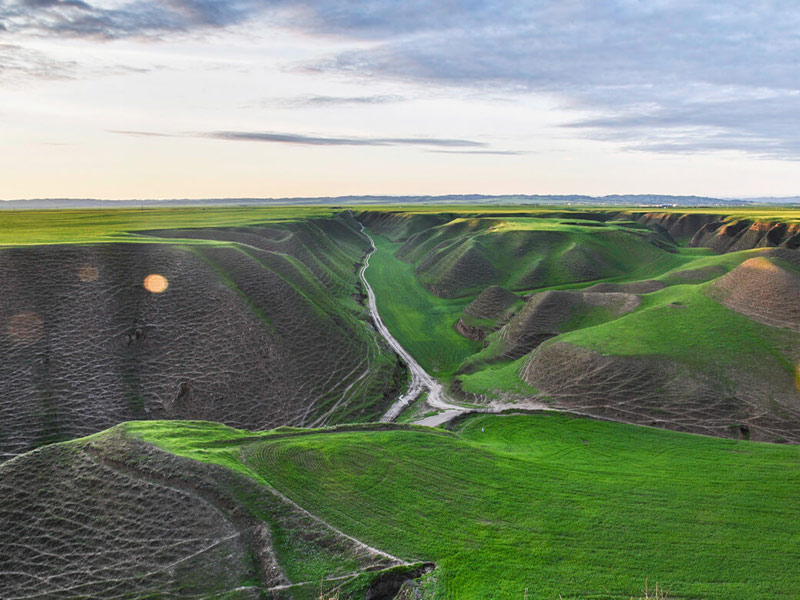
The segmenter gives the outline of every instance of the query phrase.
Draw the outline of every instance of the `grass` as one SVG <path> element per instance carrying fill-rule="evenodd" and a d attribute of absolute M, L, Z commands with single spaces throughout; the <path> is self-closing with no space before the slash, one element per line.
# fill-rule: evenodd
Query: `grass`
<path fill-rule="evenodd" d="M 130 208 L 108 209 L 8 210 L 0 211 L 0 245 L 17 245 L 100 242 L 130 240 L 130 232 L 154 229 L 237 226 L 277 221 L 330 216 L 341 210 L 328 206 L 210 207 L 147 207 L 143 210 Z M 510 206 L 448 205 L 437 204 L 428 206 L 411 205 L 405 208 L 408 214 L 451 213 L 465 217 L 481 214 L 498 214 L 522 217 L 546 217 L 556 211 L 571 221 L 579 221 L 568 216 L 570 212 L 603 215 L 609 212 L 608 208 L 550 206 L 551 207 Z M 716 214 L 744 219 L 795 222 L 800 221 L 800 210 L 793 208 L 760 207 L 751 209 L 743 208 L 726 209 L 717 207 L 707 208 L 682 207 L 674 209 L 658 209 L 636 208 L 634 212 L 695 213 Z M 359 206 L 358 211 L 370 210 L 392 212 L 403 210 L 402 206 L 377 205 L 373 207 Z"/>
<path fill-rule="evenodd" d="M 533 253 L 544 253 L 543 261 L 549 261 L 551 277 L 543 286 L 520 293 L 528 293 L 549 289 L 578 289 L 602 281 L 619 283 L 653 278 L 672 283 L 678 271 L 713 267 L 729 270 L 747 258 L 747 252 L 717 256 L 707 249 L 677 248 L 675 253 L 665 252 L 631 234 L 630 225 L 610 223 L 602 227 L 585 225 L 583 220 L 558 218 L 505 217 L 481 220 L 456 219 L 449 224 L 457 233 L 456 237 L 481 237 L 481 247 L 487 247 L 498 270 L 506 274 L 509 282 L 521 281 L 531 261 L 511 258 L 513 245 L 526 238 L 518 236 L 545 233 L 544 246 L 534 246 Z M 464 338 L 455 332 L 453 326 L 475 294 L 455 299 L 442 299 L 427 290 L 415 272 L 415 265 L 397 258 L 396 254 L 404 245 L 373 234 L 377 248 L 366 274 L 376 293 L 379 312 L 390 331 L 427 371 L 445 381 L 451 381 L 460 368 L 470 364 L 471 374 L 458 376 L 465 392 L 496 397 L 505 393 L 525 395 L 532 391 L 517 375 L 519 361 L 502 361 L 495 364 L 491 346 L 483 351 L 481 344 Z M 592 313 L 577 313 L 564 329 L 578 329 L 568 340 L 594 348 L 602 347 L 605 353 L 642 353 L 650 349 L 663 349 L 673 355 L 688 353 L 690 360 L 714 357 L 708 346 L 714 343 L 711 334 L 720 333 L 731 354 L 753 334 L 763 331 L 704 296 L 697 285 L 683 285 L 646 296 L 641 309 L 625 320 L 608 322 L 600 307 Z M 568 248 L 592 247 L 623 273 L 589 282 L 550 284 L 569 279 L 562 264 Z M 405 251 L 411 259 L 423 257 L 445 233 L 421 243 L 418 249 Z M 691 305 L 693 309 L 679 315 L 674 309 L 657 310 L 675 301 Z M 728 325 L 739 325 L 740 321 L 746 325 L 737 331 L 728 331 Z M 708 336 L 688 335 L 709 329 L 713 330 Z M 484 367 L 484 357 L 490 358 L 490 366 Z"/>
<path fill-rule="evenodd" d="M 328 217 L 338 212 L 329 207 L 206 207 L 185 208 L 103 209 L 0 211 L 0 245 L 24 245 L 107 242 L 116 241 L 138 241 L 132 232 L 157 229 L 175 229 L 209 227 L 232 227 L 282 221 L 292 221 L 315 217 Z"/>
<path fill-rule="evenodd" d="M 635 280 L 668 270 L 684 262 L 683 258 L 658 247 L 644 239 L 641 225 L 629 226 L 576 219 L 550 218 L 495 217 L 490 214 L 479 218 L 456 218 L 444 225 L 429 229 L 409 239 L 399 252 L 401 258 L 415 263 L 417 275 L 428 289 L 443 297 L 474 296 L 489 285 L 501 285 L 511 290 L 522 291 L 593 281 Z M 660 242 L 668 247 L 669 243 L 665 237 Z"/>
<path fill-rule="evenodd" d="M 675 272 L 713 267 L 719 268 L 714 278 L 753 256 L 752 250 L 721 255 L 694 257 L 692 251 L 680 254 L 688 259 L 682 264 L 655 278 L 674 284 L 661 290 L 642 295 L 640 305 L 634 312 L 612 320 L 595 319 L 591 312 L 578 314 L 568 327 L 573 330 L 553 338 L 545 343 L 566 342 L 594 350 L 604 355 L 627 356 L 656 356 L 675 361 L 697 371 L 725 376 L 727 369 L 747 370 L 757 377 L 771 378 L 779 371 L 794 372 L 795 368 L 790 349 L 794 346 L 791 332 L 762 325 L 723 306 L 708 296 L 708 282 L 692 284 L 676 284 Z M 470 375 L 462 375 L 463 389 L 472 393 L 496 395 L 503 392 L 518 392 L 523 383 L 516 374 L 524 359 L 495 363 L 489 368 Z M 482 357 L 493 357 L 493 347 L 491 343 L 485 350 L 465 360 L 465 364 L 481 363 Z M 502 377 L 491 377 L 496 373 Z"/>
<path fill-rule="evenodd" d="M 413 265 L 399 260 L 393 255 L 401 244 L 391 242 L 377 235 L 373 235 L 377 251 L 370 257 L 370 265 L 366 272 L 366 276 L 375 293 L 379 312 L 385 324 L 396 338 L 429 373 L 443 380 L 449 380 L 462 360 L 480 348 L 480 343 L 462 337 L 452 328 L 470 299 L 445 300 L 437 297 L 426 290 L 415 276 Z"/>
<path fill-rule="evenodd" d="M 590 348 L 604 354 L 623 356 L 662 356 L 702 370 L 730 367 L 740 367 L 756 370 L 770 358 L 785 361 L 781 348 L 787 346 L 791 332 L 764 326 L 727 308 L 710 298 L 706 291 L 708 284 L 695 285 L 677 285 L 643 296 L 641 307 L 635 312 L 612 321 L 567 333 L 552 340 L 567 342 Z"/>
<path fill-rule="evenodd" d="M 423 429 L 321 432 L 285 437 L 228 432 L 215 426 L 179 424 L 173 440 L 169 425 L 129 425 L 129 432 L 173 452 L 232 468 L 274 486 L 306 509 L 366 543 L 411 560 L 431 560 L 437 564 L 437 598 L 522 598 L 526 587 L 530 598 L 627 598 L 641 596 L 642 583 L 648 579 L 670 590 L 670 598 L 744 599 L 800 598 L 796 573 L 800 544 L 800 448 L 718 439 L 550 414 L 523 416 L 479 416 L 468 420 L 456 436 Z"/>
<path fill-rule="evenodd" d="M 521 397 L 527 397 L 536 395 L 537 391 L 520 378 L 517 374 L 527 358 L 523 357 L 519 359 L 492 364 L 474 373 L 458 376 L 463 391 L 470 394 L 485 395 L 490 398 L 495 399 L 510 395 Z"/>

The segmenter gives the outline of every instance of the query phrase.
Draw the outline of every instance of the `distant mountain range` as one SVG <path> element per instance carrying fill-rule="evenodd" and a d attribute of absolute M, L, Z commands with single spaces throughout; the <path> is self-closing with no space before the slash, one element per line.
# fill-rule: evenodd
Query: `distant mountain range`
<path fill-rule="evenodd" d="M 492 195 L 467 194 L 463 195 L 417 196 L 380 196 L 374 195 L 325 197 L 253 198 L 164 199 L 112 200 L 85 198 L 52 198 L 0 201 L 0 209 L 45 209 L 130 207 L 181 206 L 243 206 L 266 205 L 365 205 L 398 204 L 499 204 L 612 205 L 659 207 L 682 206 L 746 206 L 756 204 L 800 204 L 800 196 L 775 198 L 767 197 L 737 199 L 696 196 L 681 196 L 652 194 L 640 195 L 617 194 L 604 196 L 572 195 Z"/>

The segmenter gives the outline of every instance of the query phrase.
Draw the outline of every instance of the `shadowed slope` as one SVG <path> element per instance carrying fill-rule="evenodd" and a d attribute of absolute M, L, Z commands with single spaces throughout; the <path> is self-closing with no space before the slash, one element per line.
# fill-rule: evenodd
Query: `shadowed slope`
<path fill-rule="evenodd" d="M 308 425 L 378 418 L 403 383 L 396 359 L 363 319 L 365 314 L 350 296 L 357 293 L 355 266 L 366 243 L 345 225 L 333 223 L 335 240 L 316 224 L 271 228 L 205 232 L 212 239 L 247 240 L 248 245 L 111 244 L 98 246 L 55 246 L 9 249 L 0 252 L 0 269 L 6 290 L 0 301 L 0 393 L 5 401 L 0 408 L 0 452 L 8 456 L 42 444 L 88 434 L 126 420 L 146 418 L 203 418 L 255 429 L 287 424 Z M 164 293 L 149 293 L 141 284 L 150 272 L 164 275 L 170 284 Z M 194 237 L 203 238 L 204 230 L 191 230 Z M 255 246 L 280 247 L 282 252 Z"/>
<path fill-rule="evenodd" d="M 403 241 L 420 232 L 445 223 L 453 217 L 447 214 L 427 213 L 390 212 L 365 211 L 357 215 L 358 219 L 370 230 L 394 242 Z"/>
<path fill-rule="evenodd" d="M 741 437 L 770 441 L 800 441 L 800 394 L 795 384 L 796 365 L 800 359 L 800 344 L 793 332 L 763 325 L 727 309 L 707 296 L 717 283 L 698 286 L 676 286 L 648 295 L 644 308 L 616 320 L 567 333 L 540 346 L 525 359 L 519 374 L 526 382 L 564 408 L 619 420 L 728 437 Z"/>
<path fill-rule="evenodd" d="M 353 581 L 360 573 L 399 565 L 403 562 L 370 548 L 328 526 L 269 487 L 231 469 L 192 460 L 165 452 L 128 434 L 128 429 L 158 433 L 168 428 L 176 440 L 185 441 L 198 431 L 197 443 L 235 464 L 237 439 L 253 439 L 253 434 L 227 429 L 216 424 L 176 422 L 168 425 L 127 424 L 84 440 L 49 446 L 0 465 L 0 530 L 7 533 L 0 541 L 0 592 L 4 599 L 43 598 L 206 598 L 255 599 L 264 597 L 314 599 L 324 579 Z"/>
<path fill-rule="evenodd" d="M 800 257 L 797 253 L 784 250 L 765 253 L 759 257 L 749 259 L 713 283 L 709 289 L 711 295 L 726 306 L 757 321 L 770 325 L 800 330 L 800 271 L 795 265 L 800 264 Z M 785 262 L 791 259 L 795 264 Z"/>
<path fill-rule="evenodd" d="M 498 286 L 490 286 L 483 291 L 469 304 L 465 308 L 456 325 L 456 330 L 461 334 L 471 339 L 482 340 L 488 334 L 502 326 L 511 316 L 522 301 L 518 296 Z"/>
<path fill-rule="evenodd" d="M 397 252 L 398 258 L 414 264 L 416 273 L 422 283 L 433 293 L 444 298 L 460 297 L 478 293 L 488 286 L 499 285 L 511 290 L 526 290 L 630 275 L 638 269 L 671 264 L 670 254 L 660 246 L 670 247 L 665 239 L 653 244 L 654 232 L 595 222 L 563 222 L 546 218 L 512 219 L 486 217 L 453 220 L 445 224 L 427 229 L 409 238 Z"/>
<path fill-rule="evenodd" d="M 0 591 L 6 600 L 29 598 L 65 599 L 154 597 L 174 599 L 207 597 L 234 590 L 253 577 L 253 565 L 248 563 L 239 530 L 221 510 L 199 495 L 171 485 L 137 478 L 103 464 L 79 446 L 53 445 L 0 465 L 0 531 Z M 230 598 L 259 598 L 254 590 L 242 589 Z"/>

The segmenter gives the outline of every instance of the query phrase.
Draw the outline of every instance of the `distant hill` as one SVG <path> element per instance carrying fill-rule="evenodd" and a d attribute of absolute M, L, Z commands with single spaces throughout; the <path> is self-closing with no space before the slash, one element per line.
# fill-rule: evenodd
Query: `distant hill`
<path fill-rule="evenodd" d="M 0 201 L 0 209 L 37 209 L 98 208 L 117 207 L 122 208 L 162 206 L 259 205 L 328 205 L 423 204 L 537 204 L 576 205 L 668 207 L 673 206 L 743 206 L 753 204 L 750 200 L 717 198 L 698 196 L 680 196 L 649 194 L 643 195 L 632 195 L 618 194 L 598 197 L 583 195 L 491 195 L 467 194 L 461 195 L 418 196 L 379 196 L 375 195 L 326 197 L 243 198 L 173 199 L 156 200 L 152 199 L 111 200 L 87 198 L 49 198 Z"/>
<path fill-rule="evenodd" d="M 770 204 L 793 205 L 800 205 L 800 196 L 790 196 L 788 197 L 756 197 L 744 199 L 748 202 L 758 204 Z"/>

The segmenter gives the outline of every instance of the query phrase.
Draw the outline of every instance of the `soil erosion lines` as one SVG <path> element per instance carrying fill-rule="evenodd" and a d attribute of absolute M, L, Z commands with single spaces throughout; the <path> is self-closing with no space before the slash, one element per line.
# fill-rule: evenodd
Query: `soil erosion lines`
<path fill-rule="evenodd" d="M 363 235 L 369 240 L 371 247 L 359 272 L 360 278 L 368 295 L 368 307 L 377 331 L 384 337 L 390 346 L 401 358 L 407 364 L 411 377 L 409 387 L 387 411 L 381 418 L 381 422 L 390 422 L 395 420 L 403 410 L 410 404 L 424 391 L 428 393 L 426 401 L 431 407 L 442 410 L 464 412 L 464 407 L 453 404 L 441 384 L 431 377 L 390 332 L 382 320 L 377 308 L 376 297 L 372 288 L 366 278 L 365 272 L 369 265 L 369 259 L 376 249 L 374 241 L 366 232 L 363 225 L 359 223 Z"/>

